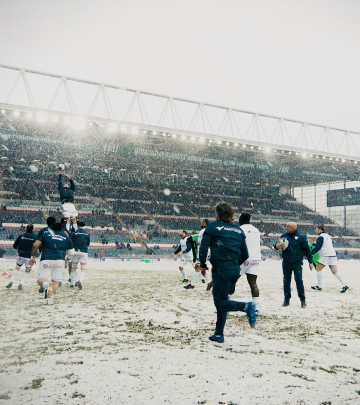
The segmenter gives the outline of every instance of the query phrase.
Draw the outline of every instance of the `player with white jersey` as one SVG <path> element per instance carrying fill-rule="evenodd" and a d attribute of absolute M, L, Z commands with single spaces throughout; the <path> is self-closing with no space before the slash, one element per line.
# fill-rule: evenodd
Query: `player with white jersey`
<path fill-rule="evenodd" d="M 72 243 L 70 239 L 62 230 L 62 225 L 59 223 L 54 223 L 51 230 L 44 232 L 39 238 L 39 234 L 33 245 L 31 252 L 31 260 L 28 262 L 31 267 L 35 262 L 35 255 L 39 247 L 42 247 L 42 252 L 38 272 L 38 284 L 45 292 L 45 298 L 48 299 L 47 303 L 49 304 L 53 302 L 54 295 L 55 295 L 63 278 L 66 251 L 68 251 L 68 255 L 72 258 L 74 254 L 74 251 Z"/>
<path fill-rule="evenodd" d="M 332 240 L 330 235 L 326 233 L 323 225 L 318 225 L 315 229 L 315 233 L 318 235 L 315 246 L 311 253 L 314 254 L 319 251 L 320 257 L 316 266 L 318 284 L 316 286 L 312 286 L 311 288 L 318 291 L 322 291 L 322 271 L 325 266 L 328 265 L 331 271 L 335 276 L 339 280 L 343 287 L 340 293 L 345 293 L 349 288 L 346 283 L 343 277 L 340 273 L 337 268 L 337 257 L 336 252 L 333 246 Z"/>
<path fill-rule="evenodd" d="M 260 298 L 259 297 L 259 289 L 257 285 L 257 277 L 260 271 L 261 257 L 260 237 L 260 233 L 257 228 L 250 224 L 251 215 L 248 213 L 242 213 L 239 218 L 239 223 L 240 227 L 243 231 L 246 237 L 245 241 L 248 251 L 249 257 L 240 267 L 240 276 L 246 274 L 247 280 L 251 290 L 252 298 L 254 306 L 256 311 L 259 311 Z"/>
<path fill-rule="evenodd" d="M 18 286 L 18 290 L 22 290 L 22 286 L 29 276 L 32 268 L 29 263 L 31 256 L 31 251 L 32 247 L 37 235 L 33 232 L 34 228 L 33 224 L 28 224 L 26 229 L 26 233 L 19 235 L 13 245 L 13 248 L 18 250 L 19 257 L 18 257 L 16 262 L 16 266 L 12 273 L 10 277 L 10 281 L 6 288 L 11 288 L 16 279 L 23 264 L 25 264 L 25 272 L 23 278 Z"/>
<path fill-rule="evenodd" d="M 79 275 L 78 282 L 78 289 L 82 291 L 82 285 L 85 275 L 86 268 L 88 259 L 88 248 L 90 244 L 90 236 L 88 232 L 84 229 L 85 225 L 85 222 L 79 220 L 77 230 L 71 233 L 71 238 L 75 250 L 75 254 L 72 263 L 71 275 L 70 288 L 74 288 L 75 279 L 78 263 L 80 263 L 81 270 Z"/>
<path fill-rule="evenodd" d="M 195 250 L 190 238 L 187 234 L 186 230 L 182 230 L 179 232 L 180 238 L 181 236 L 179 247 L 169 256 L 174 257 L 174 255 L 181 257 L 181 264 L 179 268 L 183 278 L 182 282 L 187 282 L 188 280 L 185 273 L 184 266 L 191 264 L 191 267 L 196 260 Z"/>

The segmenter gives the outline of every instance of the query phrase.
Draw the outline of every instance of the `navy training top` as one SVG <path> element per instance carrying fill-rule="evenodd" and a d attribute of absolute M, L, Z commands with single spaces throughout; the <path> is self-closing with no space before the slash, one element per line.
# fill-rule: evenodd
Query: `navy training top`
<path fill-rule="evenodd" d="M 68 202 L 73 203 L 74 201 L 74 193 L 76 189 L 75 184 L 71 178 L 70 181 L 70 187 L 66 189 L 63 185 L 62 176 L 63 175 L 59 174 L 58 187 L 60 193 L 60 197 L 61 203 Z"/>
<path fill-rule="evenodd" d="M 52 231 L 52 233 L 48 232 L 44 232 L 41 236 L 36 238 L 42 242 L 42 248 L 41 261 L 46 260 L 65 260 L 66 250 L 73 249 L 73 245 L 69 237 L 64 234 L 63 232 L 59 231 Z"/>
<path fill-rule="evenodd" d="M 18 253 L 20 257 L 27 258 L 31 258 L 31 252 L 33 244 L 37 238 L 37 234 L 33 232 L 29 233 L 26 233 L 19 235 L 13 245 L 13 248 L 18 250 Z"/>
<path fill-rule="evenodd" d="M 86 230 L 78 228 L 76 231 L 72 232 L 70 236 L 74 247 L 75 251 L 85 252 L 86 253 L 88 252 L 88 248 L 90 244 L 90 236 L 88 232 Z"/>
<path fill-rule="evenodd" d="M 245 241 L 246 237 L 242 229 L 237 225 L 231 222 L 225 222 L 217 220 L 209 223 L 205 229 L 201 242 L 199 253 L 200 265 L 205 267 L 209 247 L 211 253 L 210 262 L 215 268 L 217 264 L 225 262 L 232 262 L 237 266 L 242 265 L 249 256 L 247 247 Z"/>

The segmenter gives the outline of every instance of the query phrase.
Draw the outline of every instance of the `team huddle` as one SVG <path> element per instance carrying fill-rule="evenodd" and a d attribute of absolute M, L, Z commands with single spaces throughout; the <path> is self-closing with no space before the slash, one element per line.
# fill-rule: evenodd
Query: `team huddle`
<path fill-rule="evenodd" d="M 74 206 L 74 199 L 75 185 L 70 174 L 66 175 L 71 185 L 63 184 L 64 169 L 60 165 L 58 185 L 62 207 L 62 221 L 57 223 L 54 217 L 47 217 L 47 227 L 42 228 L 36 235 L 33 224 L 28 225 L 24 234 L 19 235 L 12 247 L 18 250 L 18 257 L 15 268 L 10 277 L 10 282 L 6 287 L 11 288 L 15 282 L 19 274 L 21 267 L 25 264 L 25 272 L 18 286 L 19 291 L 23 288 L 23 284 L 27 279 L 34 264 L 36 263 L 35 258 L 38 251 L 40 252 L 40 261 L 37 276 L 37 282 L 39 286 L 39 293 L 44 293 L 44 297 L 48 304 L 52 303 L 57 292 L 62 283 L 66 270 L 66 264 L 69 264 L 69 276 L 70 288 L 74 288 L 75 284 L 81 291 L 83 285 L 88 257 L 88 248 L 90 244 L 90 235 L 84 228 L 86 224 L 82 221 L 78 221 L 78 213 Z M 80 263 L 80 271 L 78 271 L 78 264 Z"/>
<path fill-rule="evenodd" d="M 188 235 L 185 229 L 180 231 L 180 244 L 171 256 L 177 255 L 180 259 L 179 269 L 184 283 L 189 281 L 185 271 L 185 266 L 190 265 L 194 270 L 191 282 L 183 288 L 192 290 L 200 276 L 208 291 L 212 290 L 214 302 L 217 312 L 216 331 L 208 339 L 220 343 L 224 342 L 224 329 L 228 311 L 241 311 L 246 313 L 250 326 L 254 328 L 260 304 L 259 290 L 257 280 L 261 265 L 260 231 L 250 223 L 251 215 L 247 213 L 241 213 L 238 225 L 233 222 L 235 212 L 232 206 L 226 203 L 219 203 L 216 207 L 216 220 L 210 222 L 206 219 L 201 221 L 201 230 L 198 234 Z M 67 176 L 69 184 L 63 183 L 64 167 L 60 165 L 58 185 L 62 207 L 62 221 L 57 223 L 54 217 L 47 217 L 47 226 L 35 234 L 33 224 L 28 225 L 25 233 L 19 236 L 13 245 L 19 256 L 6 288 L 11 288 L 19 276 L 21 267 L 25 264 L 25 272 L 17 288 L 21 291 L 35 262 L 36 253 L 40 251 L 40 260 L 37 276 L 37 282 L 39 286 L 39 293 L 43 293 L 48 304 L 52 303 L 57 292 L 62 283 L 68 264 L 70 289 L 76 287 L 82 291 L 88 258 L 88 249 L 90 245 L 90 234 L 84 229 L 85 223 L 78 220 L 78 213 L 74 205 L 75 184 L 69 172 Z M 337 267 L 337 256 L 330 237 L 321 224 L 315 230 L 318 236 L 315 244 L 310 243 L 297 229 L 296 223 L 290 221 L 286 226 L 286 231 L 274 245 L 274 249 L 281 251 L 283 273 L 284 307 L 290 305 L 292 272 L 293 273 L 302 308 L 306 308 L 305 292 L 302 277 L 303 258 L 307 258 L 311 271 L 315 262 L 317 274 L 317 285 L 310 287 L 317 291 L 322 291 L 322 270 L 327 265 L 342 285 L 341 293 L 345 293 L 349 288 Z M 231 298 L 235 291 L 237 281 L 242 275 L 246 275 L 253 301 L 247 302 L 236 301 Z M 208 266 L 210 261 L 212 280 Z"/>

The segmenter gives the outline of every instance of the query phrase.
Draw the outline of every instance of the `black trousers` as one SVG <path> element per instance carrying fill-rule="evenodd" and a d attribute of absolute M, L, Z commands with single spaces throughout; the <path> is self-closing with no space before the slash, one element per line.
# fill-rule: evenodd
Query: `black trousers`
<path fill-rule="evenodd" d="M 292 273 L 294 273 L 294 277 L 296 285 L 299 298 L 301 302 L 305 302 L 305 294 L 303 282 L 302 277 L 302 263 L 289 263 L 282 261 L 283 274 L 283 278 L 284 300 L 286 302 L 290 301 L 291 295 L 291 285 Z"/>
<path fill-rule="evenodd" d="M 213 290 L 213 297 L 215 306 L 217 310 L 217 317 L 215 333 L 217 335 L 223 335 L 228 311 L 245 311 L 246 303 L 230 300 L 228 298 L 230 293 L 232 293 L 235 289 L 235 285 L 240 275 L 239 265 L 231 263 L 212 268 Z"/>

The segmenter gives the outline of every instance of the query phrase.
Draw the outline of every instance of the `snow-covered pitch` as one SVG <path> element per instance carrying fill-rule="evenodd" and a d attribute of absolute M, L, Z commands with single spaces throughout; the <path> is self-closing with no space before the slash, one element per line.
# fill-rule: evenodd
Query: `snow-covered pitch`
<path fill-rule="evenodd" d="M 360 404 L 360 266 L 358 261 L 339 261 L 339 267 L 347 278 L 351 289 L 340 295 L 341 285 L 328 269 L 324 269 L 324 292 L 316 292 L 309 288 L 317 283 L 315 271 L 309 272 L 306 261 L 303 268 L 308 308 L 301 309 L 294 282 L 290 307 L 282 308 L 283 297 L 281 261 L 264 261 L 258 281 L 262 301 L 261 312 L 254 329 L 250 329 L 246 317 L 239 313 L 229 315 L 225 331 L 225 344 L 213 344 L 207 337 L 214 332 L 215 312 L 211 293 L 205 291 L 205 285 L 199 281 L 194 290 L 185 290 L 176 262 L 168 260 L 154 262 L 90 262 L 82 291 L 70 290 L 68 283 L 64 283 L 54 305 L 46 306 L 36 284 L 36 268 L 21 292 L 15 285 L 9 290 L 5 289 L 7 277 L 0 277 L 1 329 L 0 403 L 9 404 L 284 404 Z M 238 282 L 234 299 L 250 300 L 250 290 L 243 276 Z M 14 262 L 0 262 L 1 273 L 13 268 Z"/>

